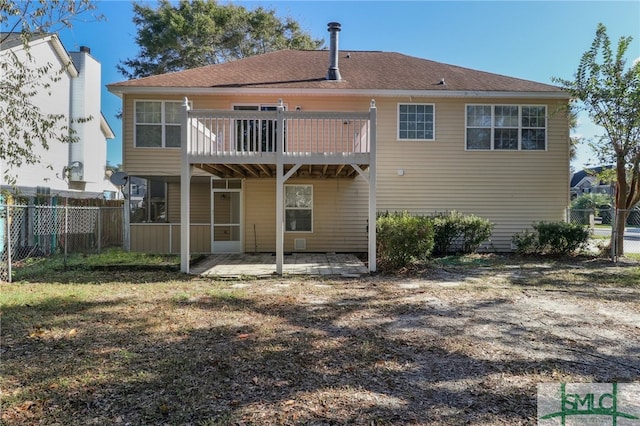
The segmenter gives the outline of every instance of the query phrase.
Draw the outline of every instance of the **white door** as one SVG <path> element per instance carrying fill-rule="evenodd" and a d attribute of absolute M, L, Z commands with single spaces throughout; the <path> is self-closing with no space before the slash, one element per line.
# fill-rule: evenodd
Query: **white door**
<path fill-rule="evenodd" d="M 240 253 L 242 250 L 241 237 L 242 232 L 241 223 L 241 189 L 218 189 L 214 188 L 212 191 L 212 253 Z"/>

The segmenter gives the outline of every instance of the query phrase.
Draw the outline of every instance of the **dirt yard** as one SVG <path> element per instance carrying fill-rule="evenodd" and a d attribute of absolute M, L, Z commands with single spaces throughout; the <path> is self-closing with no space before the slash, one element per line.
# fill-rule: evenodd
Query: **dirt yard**
<path fill-rule="evenodd" d="M 322 425 L 456 424 L 501 425 L 536 424 L 536 384 L 544 382 L 640 382 L 640 268 L 636 265 L 613 266 L 607 263 L 539 261 L 445 265 L 400 275 L 338 280 L 321 280 L 312 278 L 217 281 L 195 278 L 164 282 L 77 284 L 75 297 L 57 295 L 52 285 L 22 284 L 22 290 L 44 291 L 48 297 L 3 306 L 2 390 L 3 405 L 2 420 L 7 424 L 143 424 L 192 425 L 299 424 Z"/>

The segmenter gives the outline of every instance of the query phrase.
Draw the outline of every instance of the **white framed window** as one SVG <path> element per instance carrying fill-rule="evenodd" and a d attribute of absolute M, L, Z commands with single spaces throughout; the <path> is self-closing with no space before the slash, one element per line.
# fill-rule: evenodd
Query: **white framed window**
<path fill-rule="evenodd" d="M 546 107 L 542 106 L 522 106 L 522 136 L 521 149 L 526 150 L 546 150 Z"/>
<path fill-rule="evenodd" d="M 135 118 L 134 147 L 179 148 L 181 145 L 181 124 L 182 102 L 176 101 L 164 101 L 147 100 L 143 101 L 135 101 Z"/>
<path fill-rule="evenodd" d="M 132 175 L 130 178 L 131 191 L 129 199 L 130 215 L 130 223 L 136 223 L 167 222 L 167 185 L 164 181 L 141 178 Z"/>
<path fill-rule="evenodd" d="M 285 185 L 285 231 L 290 232 L 313 232 L 313 185 Z"/>
<path fill-rule="evenodd" d="M 467 104 L 466 108 L 465 121 L 466 121 L 465 146 L 467 150 L 546 150 L 547 143 L 546 112 L 546 106 L 540 105 L 483 105 Z"/>
<path fill-rule="evenodd" d="M 400 103 L 398 106 L 398 140 L 429 141 L 435 140 L 435 104 L 404 104 Z"/>

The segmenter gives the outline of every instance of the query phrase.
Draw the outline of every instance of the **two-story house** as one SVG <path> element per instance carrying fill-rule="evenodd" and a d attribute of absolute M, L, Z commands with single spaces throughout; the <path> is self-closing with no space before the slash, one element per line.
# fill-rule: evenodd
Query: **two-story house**
<path fill-rule="evenodd" d="M 138 214 L 139 202 L 132 209 L 130 226 L 131 250 L 182 253 L 182 270 L 187 272 L 190 252 L 275 252 L 276 271 L 281 273 L 283 252 L 369 252 L 369 270 L 375 270 L 375 213 L 399 210 L 425 214 L 455 210 L 484 217 L 496 224 L 487 250 L 510 251 L 512 235 L 539 221 L 563 220 L 569 200 L 569 127 L 564 109 L 570 96 L 555 86 L 454 66 L 391 52 L 338 50 L 339 23 L 330 23 L 331 45 L 329 51 L 278 51 L 231 62 L 111 84 L 108 89 L 123 99 L 123 161 L 126 172 L 147 181 L 144 213 Z"/>
<path fill-rule="evenodd" d="M 113 132 L 101 112 L 101 64 L 91 56 L 89 47 L 82 47 L 76 52 L 67 52 L 56 34 L 43 34 L 35 36 L 29 43 L 28 55 L 18 33 L 4 33 L 0 55 L 15 55 L 29 67 L 50 66 L 48 85 L 30 98 L 30 102 L 38 107 L 42 114 L 63 115 L 58 131 L 65 131 L 64 127 L 73 129 L 78 142 L 64 143 L 52 139 L 48 141 L 48 149 L 38 145 L 33 148 L 41 159 L 39 164 L 23 164 L 14 169 L 9 169 L 9 174 L 18 178 L 14 186 L 1 181 L 1 188 L 24 196 L 45 195 L 75 198 L 91 198 L 115 196 L 117 189 L 110 182 L 105 170 L 107 162 L 107 140 L 115 138 Z M 0 159 L 0 168 L 3 172 L 9 166 Z M 33 59 L 26 60 L 29 53 Z"/>
<path fill-rule="evenodd" d="M 605 166 L 599 166 L 581 170 L 572 174 L 570 182 L 570 192 L 572 200 L 584 194 L 593 193 L 598 193 L 613 196 L 614 192 L 614 184 L 601 179 L 597 175 L 608 169 L 612 169 L 613 165 L 609 165 Z"/>

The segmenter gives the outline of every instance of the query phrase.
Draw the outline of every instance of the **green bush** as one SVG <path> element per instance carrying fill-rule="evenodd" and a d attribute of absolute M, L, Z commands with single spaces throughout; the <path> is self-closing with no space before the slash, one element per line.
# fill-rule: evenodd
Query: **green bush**
<path fill-rule="evenodd" d="M 538 244 L 544 252 L 557 255 L 564 255 L 573 253 L 587 244 L 590 234 L 589 228 L 581 225 L 562 222 L 539 222 L 535 228 L 538 234 Z"/>
<path fill-rule="evenodd" d="M 513 235 L 512 241 L 516 248 L 516 253 L 524 255 L 534 254 L 538 252 L 538 236 L 537 232 L 533 232 L 529 230 L 525 230 L 517 234 Z"/>
<path fill-rule="evenodd" d="M 448 253 L 459 236 L 461 232 L 462 228 L 460 223 L 452 217 L 455 212 L 450 213 L 452 214 L 438 214 L 433 217 L 434 235 L 434 254 L 439 255 Z"/>
<path fill-rule="evenodd" d="M 462 253 L 467 254 L 475 252 L 482 242 L 489 239 L 494 225 L 484 218 L 473 215 L 465 215 L 456 211 L 437 215 L 433 217 L 434 225 L 434 254 L 441 255 L 452 253 Z"/>
<path fill-rule="evenodd" d="M 378 216 L 376 224 L 377 259 L 381 269 L 395 270 L 406 266 L 415 261 L 427 259 L 432 252 L 434 241 L 433 225 L 430 218 L 421 216 L 413 216 L 406 212 L 401 213 L 389 213 Z"/>
<path fill-rule="evenodd" d="M 533 225 L 534 232 L 526 230 L 513 236 L 512 240 L 518 253 L 525 254 L 535 254 L 568 255 L 576 252 L 587 244 L 590 234 L 588 227 L 582 225 L 563 222 L 540 222 Z"/>

